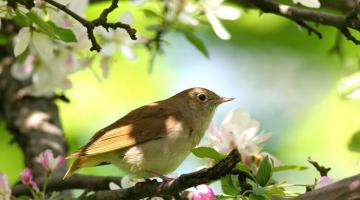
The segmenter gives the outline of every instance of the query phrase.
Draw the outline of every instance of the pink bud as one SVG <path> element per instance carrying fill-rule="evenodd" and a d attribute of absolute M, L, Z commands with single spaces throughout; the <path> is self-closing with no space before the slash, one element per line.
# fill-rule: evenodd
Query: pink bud
<path fill-rule="evenodd" d="M 49 172 L 51 172 L 55 170 L 64 164 L 65 160 L 64 156 L 62 156 L 60 155 L 55 158 L 54 159 L 53 153 L 49 148 L 42 153 L 40 154 L 39 159 L 40 164 Z"/>
<path fill-rule="evenodd" d="M 33 189 L 37 192 L 39 192 L 39 189 L 36 183 L 33 181 L 32 176 L 32 172 L 29 168 L 25 168 L 23 172 L 21 173 L 20 174 L 20 179 L 22 183 L 28 186 Z"/>
<path fill-rule="evenodd" d="M 6 174 L 0 172 L 0 199 L 6 200 L 10 200 L 11 195 L 11 191 L 8 181 Z"/>
<path fill-rule="evenodd" d="M 316 189 L 323 187 L 330 184 L 334 182 L 330 177 L 326 176 L 321 176 L 317 182 L 315 188 Z"/>
<path fill-rule="evenodd" d="M 203 184 L 195 187 L 196 189 L 192 194 L 192 200 L 215 200 L 215 195 L 212 189 L 212 188 L 205 184 Z"/>

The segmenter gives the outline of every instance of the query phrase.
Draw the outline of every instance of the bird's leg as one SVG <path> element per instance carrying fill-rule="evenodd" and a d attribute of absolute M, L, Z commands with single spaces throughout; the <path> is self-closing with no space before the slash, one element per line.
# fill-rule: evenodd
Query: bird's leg
<path fill-rule="evenodd" d="M 145 178 L 144 181 L 137 182 L 134 187 L 135 191 L 138 191 L 138 189 L 142 188 L 144 185 L 145 184 L 149 182 L 150 183 L 156 181 L 154 182 L 159 182 L 155 179 L 152 180 L 148 178 Z"/>
<path fill-rule="evenodd" d="M 164 175 L 160 174 L 156 172 L 150 171 L 146 171 L 150 174 L 154 176 L 156 176 L 160 178 L 161 180 L 162 178 L 162 180 L 161 184 L 157 187 L 156 191 L 158 192 L 156 193 L 160 193 L 160 191 L 164 188 L 167 183 L 175 180 L 177 178 L 168 177 Z"/>

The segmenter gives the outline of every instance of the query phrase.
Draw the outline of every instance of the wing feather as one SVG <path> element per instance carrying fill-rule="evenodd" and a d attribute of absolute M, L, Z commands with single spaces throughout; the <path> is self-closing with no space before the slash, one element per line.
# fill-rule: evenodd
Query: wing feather
<path fill-rule="evenodd" d="M 155 104 L 150 106 L 150 105 L 139 108 L 131 112 L 127 115 L 105 128 L 96 133 L 88 144 L 69 156 L 70 157 L 74 157 L 90 155 L 95 155 L 121 149 L 127 148 L 137 144 L 145 142 L 153 139 L 157 139 L 166 136 L 169 123 L 169 119 L 172 123 L 176 120 L 181 120 L 181 116 L 179 112 L 169 107 L 165 107 Z"/>

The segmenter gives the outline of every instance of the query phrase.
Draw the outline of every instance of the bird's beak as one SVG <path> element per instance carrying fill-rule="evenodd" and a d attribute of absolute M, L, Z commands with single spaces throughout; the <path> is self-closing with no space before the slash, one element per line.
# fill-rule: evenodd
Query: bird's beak
<path fill-rule="evenodd" d="M 221 104 L 222 103 L 234 100 L 235 98 L 221 97 L 217 100 L 217 103 Z"/>

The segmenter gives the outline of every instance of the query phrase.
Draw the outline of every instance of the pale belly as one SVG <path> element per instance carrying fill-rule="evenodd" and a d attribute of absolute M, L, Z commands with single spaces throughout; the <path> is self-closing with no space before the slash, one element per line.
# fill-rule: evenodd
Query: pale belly
<path fill-rule="evenodd" d="M 190 153 L 191 149 L 194 147 L 193 138 L 187 134 L 179 134 L 172 138 L 168 137 L 150 141 L 130 148 L 117 153 L 111 157 L 117 156 L 117 159 L 111 159 L 112 163 L 117 166 L 124 171 L 135 176 L 147 178 L 156 176 L 161 175 L 165 175 L 170 173 L 174 171 L 184 160 Z"/>

